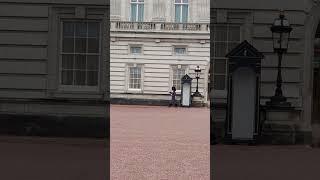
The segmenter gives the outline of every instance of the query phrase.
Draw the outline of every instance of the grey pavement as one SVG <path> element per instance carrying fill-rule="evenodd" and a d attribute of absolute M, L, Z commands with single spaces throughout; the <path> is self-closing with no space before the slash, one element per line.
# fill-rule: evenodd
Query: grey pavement
<path fill-rule="evenodd" d="M 320 180 L 320 149 L 313 149 L 307 146 L 260 146 L 220 145 L 215 145 L 210 147 L 212 148 L 211 154 L 213 179 L 216 180 Z"/>
<path fill-rule="evenodd" d="M 119 106 L 113 105 L 111 108 L 111 180 L 206 180 L 210 179 L 210 165 L 209 156 L 210 152 L 209 137 L 210 130 L 209 115 L 209 108 L 193 108 L 145 106 Z"/>
<path fill-rule="evenodd" d="M 32 137 L 18 137 L 0 136 L 0 179 L 3 180 L 79 180 L 107 180 L 108 163 L 108 151 L 105 140 L 87 139 L 46 138 Z"/>

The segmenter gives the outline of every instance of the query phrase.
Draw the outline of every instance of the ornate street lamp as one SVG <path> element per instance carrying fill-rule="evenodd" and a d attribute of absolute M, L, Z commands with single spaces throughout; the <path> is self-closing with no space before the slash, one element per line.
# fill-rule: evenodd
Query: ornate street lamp
<path fill-rule="evenodd" d="M 201 96 L 201 95 L 198 90 L 198 81 L 200 77 L 201 69 L 198 65 L 195 69 L 195 75 L 197 80 L 196 93 L 195 91 L 194 96 Z"/>
<path fill-rule="evenodd" d="M 278 65 L 277 70 L 278 68 L 277 80 L 275 94 L 272 98 L 271 96 L 271 101 L 267 102 L 268 105 L 279 106 L 290 106 L 290 103 L 286 101 L 286 97 L 283 96 L 282 87 L 282 76 L 281 67 L 283 54 L 287 52 L 290 36 L 292 29 L 287 19 L 286 19 L 283 11 L 281 11 L 279 17 L 280 18 L 276 18 L 271 28 L 270 28 L 272 32 L 273 43 L 274 53 L 275 51 L 278 55 Z"/>

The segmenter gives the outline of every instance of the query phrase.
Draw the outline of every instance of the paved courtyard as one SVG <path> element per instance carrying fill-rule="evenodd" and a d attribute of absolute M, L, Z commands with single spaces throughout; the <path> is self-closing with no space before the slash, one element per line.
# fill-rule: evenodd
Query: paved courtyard
<path fill-rule="evenodd" d="M 209 134 L 210 130 L 209 123 L 209 108 L 194 108 L 143 106 L 123 106 L 113 105 L 111 108 L 111 180 L 206 180 L 210 179 L 210 167 L 209 156 L 210 152 L 209 139 Z"/>

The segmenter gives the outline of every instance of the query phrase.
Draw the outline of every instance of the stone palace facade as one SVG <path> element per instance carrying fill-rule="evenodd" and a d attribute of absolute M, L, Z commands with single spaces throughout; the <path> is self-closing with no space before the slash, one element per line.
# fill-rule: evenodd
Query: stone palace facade
<path fill-rule="evenodd" d="M 211 2 L 211 63 L 212 67 L 211 90 L 211 109 L 212 127 L 211 131 L 217 139 L 223 137 L 228 133 L 225 127 L 228 112 L 227 103 L 227 96 L 228 92 L 227 85 L 227 60 L 225 56 L 238 40 L 240 42 L 246 40 L 264 55 L 261 64 L 260 99 L 260 103 L 261 109 L 260 114 L 261 132 L 266 131 L 265 133 L 270 135 L 271 143 L 309 143 L 320 140 L 320 88 L 319 62 L 320 54 L 320 2 L 317 0 L 308 0 L 304 1 L 298 0 L 287 1 L 265 0 L 258 1 L 254 0 L 244 0 L 240 1 L 232 0 L 215 0 Z M 282 87 L 284 95 L 293 107 L 289 110 L 273 109 L 273 114 L 265 115 L 262 111 L 270 97 L 274 95 L 276 84 L 278 59 L 277 54 L 273 52 L 272 35 L 270 28 L 274 20 L 279 17 L 279 9 L 284 10 L 286 16 L 293 28 L 290 39 L 288 51 L 283 57 L 282 68 L 282 73 L 283 83 Z M 269 127 L 264 130 L 263 127 Z"/>
<path fill-rule="evenodd" d="M 109 30 L 108 26 L 109 12 L 109 3 L 105 0 L 93 0 L 89 1 L 73 0 L 0 0 L 0 124 L 0 133 L 7 133 L 64 136 L 94 136 L 105 137 L 108 130 L 109 118 L 108 110 L 109 106 L 109 80 L 107 74 L 109 67 Z"/>
<path fill-rule="evenodd" d="M 204 96 L 201 102 L 206 103 L 208 99 L 208 94 L 210 47 L 210 31 L 209 26 L 210 4 L 209 0 L 177 0 L 173 1 L 163 0 L 111 0 L 111 30 L 110 35 L 111 39 L 110 46 L 110 81 L 111 101 L 119 103 L 150 104 L 166 104 L 170 98 L 171 87 L 175 85 L 179 96 L 181 88 L 181 78 L 186 74 L 193 78 L 192 85 L 192 93 L 196 90 L 195 68 L 198 66 L 202 69 L 199 81 L 199 92 Z"/>

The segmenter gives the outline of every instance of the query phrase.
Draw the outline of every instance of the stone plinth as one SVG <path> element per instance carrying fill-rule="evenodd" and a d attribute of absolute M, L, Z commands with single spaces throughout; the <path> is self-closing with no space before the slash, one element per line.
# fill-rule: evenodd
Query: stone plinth
<path fill-rule="evenodd" d="M 211 143 L 223 143 L 223 142 L 225 135 L 225 128 L 226 110 L 226 104 L 215 104 L 211 103 L 213 104 L 210 107 L 211 111 L 210 112 L 211 126 L 210 130 L 211 138 Z"/>
<path fill-rule="evenodd" d="M 295 144 L 296 142 L 296 123 L 299 119 L 300 114 L 299 111 L 291 107 L 282 107 L 276 108 L 274 107 L 270 108 L 266 107 L 268 108 L 263 108 L 264 114 L 264 121 L 262 122 L 261 133 L 261 140 L 263 143 L 274 144 Z"/>
<path fill-rule="evenodd" d="M 202 96 L 192 96 L 192 102 L 191 106 L 196 107 L 204 107 L 205 105 L 204 101 L 204 97 Z"/>

